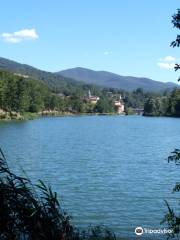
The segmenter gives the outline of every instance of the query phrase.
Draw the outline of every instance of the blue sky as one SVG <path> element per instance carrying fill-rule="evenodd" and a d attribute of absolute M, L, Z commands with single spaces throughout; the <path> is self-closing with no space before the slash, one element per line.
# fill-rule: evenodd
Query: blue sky
<path fill-rule="evenodd" d="M 126 75 L 147 77 L 161 81 L 177 81 L 178 74 L 172 69 L 173 63 L 179 60 L 179 48 L 170 48 L 170 42 L 176 38 L 178 30 L 173 28 L 171 21 L 171 17 L 178 7 L 180 7 L 179 0 L 117 0 L 32 0 L 28 1 L 20 0 L 7 0 L 1 2 L 0 29 L 0 56 L 31 65 L 47 71 L 57 71 L 78 66 L 89 68 L 96 70 L 104 70 L 114 72 L 122 75 Z"/>

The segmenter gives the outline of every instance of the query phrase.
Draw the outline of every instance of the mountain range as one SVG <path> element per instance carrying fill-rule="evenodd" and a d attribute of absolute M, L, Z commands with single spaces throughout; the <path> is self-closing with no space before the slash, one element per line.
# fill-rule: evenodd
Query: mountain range
<path fill-rule="evenodd" d="M 129 76 L 123 76 L 109 72 L 103 71 L 95 71 L 88 69 L 79 67 L 65 70 L 57 72 L 49 72 L 41 70 L 26 64 L 22 64 L 5 58 L 0 57 L 0 69 L 9 71 L 18 74 L 26 75 L 31 78 L 39 80 L 45 83 L 54 90 L 59 91 L 62 89 L 68 89 L 72 88 L 77 89 L 80 87 L 83 87 L 83 85 L 91 84 L 103 87 L 121 89 L 125 90 L 130 91 L 134 90 L 138 88 L 142 88 L 146 91 L 151 91 L 156 92 L 173 89 L 175 87 L 179 87 L 179 85 L 171 82 L 163 83 L 165 82 L 155 81 L 148 78 L 144 78 Z"/>
<path fill-rule="evenodd" d="M 173 88 L 178 86 L 177 84 L 170 82 L 165 83 L 163 82 L 157 81 L 147 78 L 128 76 L 123 76 L 109 72 L 105 71 L 94 71 L 89 69 L 78 67 L 74 68 L 65 70 L 59 72 L 60 75 L 84 82 L 88 84 L 93 84 L 105 87 L 111 88 L 124 89 L 122 90 L 132 91 L 138 88 L 142 88 L 146 91 L 150 91 L 157 92 L 165 90 L 169 90 Z"/>

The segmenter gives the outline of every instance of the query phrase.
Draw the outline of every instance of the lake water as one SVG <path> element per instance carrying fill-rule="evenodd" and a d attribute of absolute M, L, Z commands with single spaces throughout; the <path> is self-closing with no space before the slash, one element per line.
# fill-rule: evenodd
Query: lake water
<path fill-rule="evenodd" d="M 119 235 L 126 239 L 135 238 L 134 229 L 138 226 L 153 228 L 164 227 L 159 225 L 166 210 L 164 203 L 164 198 L 174 205 L 173 199 L 177 196 L 171 193 L 172 188 L 179 178 L 179 168 L 173 164 L 168 164 L 166 158 L 173 149 L 180 147 L 180 119 L 174 118 L 130 116 L 84 116 L 80 117 L 52 117 L 42 118 L 31 121 L 0 123 L 0 145 L 7 157 L 10 166 L 18 173 L 22 173 L 22 168 L 26 173 L 35 183 L 39 178 L 52 185 L 53 190 L 57 191 L 64 208 L 73 216 L 74 223 L 81 227 L 99 224 L 104 224 L 110 227 Z M 157 239 L 157 235 L 151 239 Z"/>

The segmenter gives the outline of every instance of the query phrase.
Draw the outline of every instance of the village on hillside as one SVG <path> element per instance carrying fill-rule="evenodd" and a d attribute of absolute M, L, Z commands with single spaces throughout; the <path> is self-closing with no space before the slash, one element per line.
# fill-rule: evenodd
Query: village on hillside
<path fill-rule="evenodd" d="M 119 99 L 120 100 L 113 100 L 115 111 L 116 109 L 116 113 L 120 114 L 124 114 L 125 112 L 124 103 L 120 94 Z M 88 97 L 87 95 L 86 99 L 89 103 L 93 105 L 97 104 L 97 103 L 100 99 L 100 97 L 93 95 L 92 96 L 90 89 L 88 92 Z"/>

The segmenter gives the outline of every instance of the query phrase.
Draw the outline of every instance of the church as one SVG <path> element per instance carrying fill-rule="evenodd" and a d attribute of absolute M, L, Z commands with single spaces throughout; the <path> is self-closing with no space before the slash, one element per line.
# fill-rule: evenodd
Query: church
<path fill-rule="evenodd" d="M 98 101 L 100 98 L 97 96 L 95 96 L 91 95 L 91 91 L 89 90 L 87 99 L 91 104 L 95 105 Z"/>
<path fill-rule="evenodd" d="M 124 104 L 121 96 L 120 94 L 119 100 L 114 101 L 114 105 L 117 113 L 119 114 L 123 114 L 124 112 Z"/>

